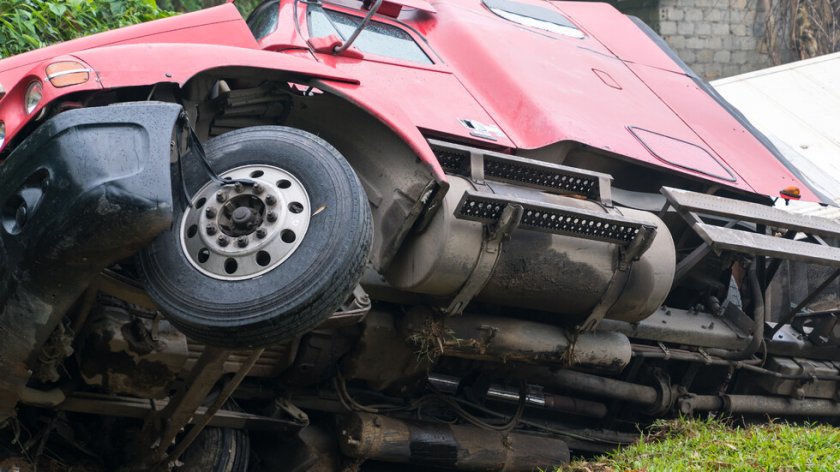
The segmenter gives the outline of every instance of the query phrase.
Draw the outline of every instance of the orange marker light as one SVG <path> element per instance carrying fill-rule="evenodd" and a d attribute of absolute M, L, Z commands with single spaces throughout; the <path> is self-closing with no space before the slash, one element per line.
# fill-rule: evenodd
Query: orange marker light
<path fill-rule="evenodd" d="M 792 199 L 796 200 L 800 199 L 801 195 L 800 189 L 796 186 L 791 185 L 786 187 L 778 192 L 783 199 L 788 200 Z"/>
<path fill-rule="evenodd" d="M 47 74 L 47 78 L 53 86 L 59 88 L 80 84 L 89 80 L 91 70 L 79 62 L 69 61 L 51 63 L 46 69 Z"/>

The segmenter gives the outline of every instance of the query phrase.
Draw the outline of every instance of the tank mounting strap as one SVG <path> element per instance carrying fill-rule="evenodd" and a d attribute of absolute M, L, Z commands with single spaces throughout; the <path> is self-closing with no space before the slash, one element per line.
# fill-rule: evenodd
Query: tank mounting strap
<path fill-rule="evenodd" d="M 823 218 L 794 214 L 768 206 L 671 188 L 663 187 L 661 191 L 668 203 L 663 211 L 672 206 L 715 253 L 726 251 L 753 255 L 807 262 L 840 268 L 840 248 L 828 245 L 821 237 L 840 238 L 840 222 Z M 756 227 L 755 232 L 738 229 L 738 222 L 750 223 Z M 793 239 L 797 232 L 810 236 L 816 243 Z M 718 223 L 722 220 L 730 220 L 726 226 L 705 222 L 710 217 L 717 217 Z M 767 227 L 776 228 L 768 235 Z M 771 235 L 778 233 L 783 237 Z"/>
<path fill-rule="evenodd" d="M 523 215 L 523 206 L 516 204 L 508 204 L 501 212 L 499 219 L 491 226 L 485 227 L 485 235 L 477 263 L 464 284 L 444 312 L 449 315 L 456 315 L 462 313 L 468 303 L 481 291 L 488 281 L 499 258 L 502 244 L 519 225 Z"/>
<path fill-rule="evenodd" d="M 600 301 L 593 309 L 587 318 L 576 328 L 576 332 L 590 331 L 595 330 L 621 295 L 629 278 L 633 262 L 637 261 L 652 243 L 656 233 L 656 228 L 645 224 L 630 244 L 620 252 L 619 263 Z"/>
<path fill-rule="evenodd" d="M 519 228 L 611 243 L 627 248 L 633 247 L 638 257 L 646 251 L 653 239 L 656 229 L 655 225 L 626 218 L 619 215 L 599 213 L 577 208 L 503 196 L 467 191 L 463 195 L 455 211 L 455 218 L 490 224 L 497 223 L 506 207 L 512 204 L 520 205 L 523 209 Z"/>
<path fill-rule="evenodd" d="M 607 207 L 612 207 L 611 186 L 612 176 L 606 174 L 481 149 L 435 140 L 429 140 L 430 145 L 445 172 L 466 177 L 480 184 L 485 180 L 499 181 L 555 193 L 581 196 L 598 202 Z"/>

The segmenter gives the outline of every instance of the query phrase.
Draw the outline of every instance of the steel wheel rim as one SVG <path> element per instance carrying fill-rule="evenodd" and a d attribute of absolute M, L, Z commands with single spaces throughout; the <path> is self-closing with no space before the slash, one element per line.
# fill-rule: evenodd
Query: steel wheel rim
<path fill-rule="evenodd" d="M 309 227 L 311 208 L 308 194 L 299 180 L 290 173 L 278 167 L 264 164 L 252 164 L 231 169 L 220 174 L 224 180 L 248 180 L 254 184 L 221 185 L 211 181 L 196 193 L 181 219 L 179 235 L 182 250 L 189 263 L 200 272 L 212 278 L 229 281 L 253 279 L 278 267 L 292 255 L 301 244 Z"/>

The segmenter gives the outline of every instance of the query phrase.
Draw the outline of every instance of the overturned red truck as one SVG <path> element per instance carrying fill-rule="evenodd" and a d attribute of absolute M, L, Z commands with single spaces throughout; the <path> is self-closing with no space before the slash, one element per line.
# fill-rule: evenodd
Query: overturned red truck
<path fill-rule="evenodd" d="M 636 439 L 636 426 L 658 417 L 707 412 L 826 420 L 840 416 L 837 309 L 808 307 L 840 273 L 840 223 L 781 211 L 772 205 L 778 198 L 827 202 L 758 131 L 685 66 L 648 27 L 604 4 L 526 0 L 386 0 L 354 1 L 266 0 L 244 22 L 232 4 L 70 41 L 0 61 L 0 461 L 54 461 L 109 470 L 339 470 L 371 461 L 468 470 L 524 470 L 567 462 L 570 451 L 603 451 Z M 825 282 L 786 306 L 770 299 L 786 260 L 829 267 Z"/>

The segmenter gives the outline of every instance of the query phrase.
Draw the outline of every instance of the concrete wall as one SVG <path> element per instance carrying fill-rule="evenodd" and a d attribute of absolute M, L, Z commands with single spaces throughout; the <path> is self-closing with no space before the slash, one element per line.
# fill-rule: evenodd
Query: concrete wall
<path fill-rule="evenodd" d="M 685 62 L 700 76 L 707 80 L 712 80 L 739 74 L 775 65 L 767 53 L 764 41 L 768 7 L 790 0 L 609 0 L 610 3 L 626 14 L 638 16 L 660 34 Z M 787 51 L 777 51 L 783 63 L 793 59 Z"/>
<path fill-rule="evenodd" d="M 665 40 L 696 73 L 707 80 L 735 75 L 773 65 L 769 56 L 761 51 L 761 42 L 764 35 L 765 16 L 762 0 L 660 0 L 658 30 Z"/>

